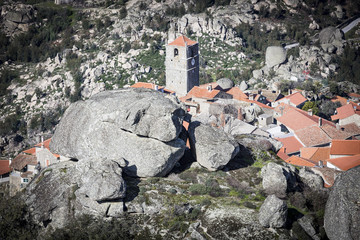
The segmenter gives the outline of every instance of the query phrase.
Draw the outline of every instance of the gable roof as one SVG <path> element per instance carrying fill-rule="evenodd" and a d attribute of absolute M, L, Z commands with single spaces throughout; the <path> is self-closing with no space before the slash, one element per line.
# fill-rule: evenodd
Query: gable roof
<path fill-rule="evenodd" d="M 36 165 L 37 163 L 37 161 L 36 156 L 32 155 L 24 154 L 25 153 L 20 153 L 13 159 L 10 165 L 10 168 L 20 171 L 21 170 L 27 165 Z"/>
<path fill-rule="evenodd" d="M 172 45 L 185 47 L 186 45 L 189 46 L 196 44 L 197 42 L 192 40 L 188 38 L 183 35 L 177 38 L 172 42 L 167 45 Z"/>
<path fill-rule="evenodd" d="M 297 152 L 301 149 L 300 148 L 304 147 L 303 144 L 298 141 L 295 136 L 290 136 L 292 137 L 280 138 L 274 138 L 282 143 L 283 143 L 283 147 L 285 148 L 285 153 L 288 154 L 292 153 Z"/>
<path fill-rule="evenodd" d="M 144 88 L 151 89 L 155 90 L 156 86 L 158 87 L 158 91 L 162 91 L 162 92 L 170 94 L 175 93 L 174 91 L 167 89 L 163 86 L 161 86 L 151 83 L 142 82 L 138 82 L 129 87 L 136 88 Z"/>
<path fill-rule="evenodd" d="M 286 160 L 290 157 L 285 153 L 285 148 L 283 147 L 278 151 L 277 155 L 278 157 L 285 161 Z"/>
<path fill-rule="evenodd" d="M 0 160 L 0 175 L 2 175 L 10 172 L 11 170 L 9 166 L 9 160 Z"/>
<path fill-rule="evenodd" d="M 336 115 L 331 116 L 331 120 L 335 120 L 342 119 L 349 117 L 355 114 L 360 114 L 360 112 L 357 111 L 359 110 L 354 110 L 357 109 L 357 105 L 355 104 L 347 104 L 343 106 L 336 109 L 337 113 Z M 355 109 L 354 108 L 355 106 Z"/>
<path fill-rule="evenodd" d="M 352 168 L 360 165 L 360 154 L 357 155 L 344 157 L 329 159 L 328 158 L 327 162 L 330 163 L 335 166 L 344 171 L 346 171 Z"/>
<path fill-rule="evenodd" d="M 333 155 L 355 155 L 360 154 L 360 140 L 333 140 L 330 149 L 330 154 Z"/>
<path fill-rule="evenodd" d="M 349 93 L 348 96 L 356 98 L 360 98 L 360 94 L 354 93 Z"/>
<path fill-rule="evenodd" d="M 297 92 L 293 93 L 289 95 L 285 96 L 285 97 L 278 100 L 276 102 L 280 101 L 284 101 L 286 99 L 288 100 L 296 106 L 297 106 L 307 101 L 307 100 L 300 92 Z"/>
<path fill-rule="evenodd" d="M 22 153 L 30 154 L 32 155 L 36 155 L 36 148 L 39 148 L 43 146 L 51 152 L 50 149 L 49 144 L 50 146 L 51 138 L 50 138 L 46 140 L 35 145 L 34 145 L 35 147 L 22 151 Z M 59 154 L 51 153 L 57 158 L 61 157 L 60 156 Z"/>
<path fill-rule="evenodd" d="M 220 90 L 217 90 L 213 89 L 209 91 L 208 89 L 197 87 L 199 86 L 194 86 L 188 93 L 186 96 L 187 98 L 190 97 L 204 98 L 211 99 L 215 98 L 220 92 Z"/>
<path fill-rule="evenodd" d="M 313 167 L 317 165 L 317 164 L 312 161 L 308 159 L 303 158 L 296 156 L 292 156 L 286 160 L 284 161 L 290 164 L 296 165 L 298 166 L 302 166 Z"/>
<path fill-rule="evenodd" d="M 225 92 L 233 96 L 233 98 L 238 100 L 240 101 L 244 101 L 248 99 L 248 96 L 242 91 L 237 87 L 233 87 L 228 90 Z"/>
<path fill-rule="evenodd" d="M 349 135 L 353 136 L 360 135 L 360 127 L 355 123 L 348 123 L 350 124 L 342 125 L 341 128 L 343 128 L 345 132 L 349 133 Z"/>
<path fill-rule="evenodd" d="M 330 158 L 330 147 L 308 147 L 304 148 L 301 148 L 300 153 L 300 155 L 303 159 L 304 158 L 318 162 L 319 161 L 325 161 L 325 160 Z"/>
<path fill-rule="evenodd" d="M 297 136 L 306 147 L 316 146 L 329 143 L 331 142 L 331 139 L 322 129 L 315 125 L 307 127 L 295 131 L 296 136 Z"/>

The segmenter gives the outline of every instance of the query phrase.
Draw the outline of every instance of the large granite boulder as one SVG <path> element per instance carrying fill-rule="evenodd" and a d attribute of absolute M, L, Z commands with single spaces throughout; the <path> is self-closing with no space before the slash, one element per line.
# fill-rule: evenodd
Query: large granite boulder
<path fill-rule="evenodd" d="M 233 87 L 234 87 L 234 82 L 230 79 L 226 78 L 222 78 L 218 80 L 217 79 L 217 84 L 224 90 L 229 89 Z"/>
<path fill-rule="evenodd" d="M 285 226 L 287 218 L 287 210 L 288 210 L 286 202 L 278 198 L 274 195 L 269 195 L 265 200 L 261 207 L 260 206 L 259 217 L 259 221 L 260 223 L 263 227 L 280 228 Z"/>
<path fill-rule="evenodd" d="M 32 221 L 45 229 L 54 229 L 63 227 L 70 221 L 76 217 L 87 214 L 99 217 L 117 217 L 124 212 L 124 205 L 123 200 L 126 193 L 126 188 L 125 183 L 122 177 L 122 170 L 118 163 L 110 162 L 105 159 L 95 161 L 86 161 L 80 162 L 70 161 L 66 161 L 54 164 L 47 168 L 45 168 L 31 181 L 26 189 L 25 202 L 28 207 Z"/>
<path fill-rule="evenodd" d="M 291 169 L 272 162 L 270 162 L 261 169 L 262 183 L 264 189 L 267 194 L 273 194 L 280 198 L 286 196 L 286 194 L 294 189 L 297 183 L 296 176 Z"/>
<path fill-rule="evenodd" d="M 343 239 L 359 239 L 360 233 L 360 180 L 359 182 L 360 174 L 360 165 L 347 171 L 338 176 L 333 186 L 326 204 L 324 219 L 324 225 L 328 238 L 332 240 Z"/>
<path fill-rule="evenodd" d="M 322 30 L 319 34 L 319 38 L 320 44 L 327 44 L 332 43 L 336 41 L 340 41 L 343 39 L 344 35 L 341 31 L 341 30 L 331 26 Z"/>
<path fill-rule="evenodd" d="M 195 121 L 190 123 L 188 131 L 191 146 L 191 150 L 195 158 L 200 165 L 206 168 L 211 171 L 221 169 L 232 159 L 239 153 L 239 146 L 232 136 L 226 133 L 222 130 L 211 126 L 203 124 L 197 121 Z"/>
<path fill-rule="evenodd" d="M 116 162 L 120 159 L 124 159 L 128 165 L 123 169 L 128 175 L 141 177 L 162 176 L 166 175 L 183 155 L 185 148 L 185 142 L 178 137 L 182 128 L 182 120 L 185 115 L 184 106 L 173 96 L 168 96 L 159 92 L 147 89 L 121 89 L 121 90 L 102 92 L 85 101 L 80 101 L 73 104 L 68 108 L 58 126 L 52 139 L 50 147 L 52 151 L 61 155 L 79 160 L 98 159 L 105 159 Z"/>
<path fill-rule="evenodd" d="M 286 58 L 286 51 L 283 47 L 277 46 L 269 46 L 266 50 L 265 60 L 268 67 L 271 68 L 284 62 L 285 62 Z"/>

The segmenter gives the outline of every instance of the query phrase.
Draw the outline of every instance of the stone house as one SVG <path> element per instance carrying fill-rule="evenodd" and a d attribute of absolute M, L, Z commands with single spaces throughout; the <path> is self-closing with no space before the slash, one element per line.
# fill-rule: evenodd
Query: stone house
<path fill-rule="evenodd" d="M 284 103 L 290 105 L 290 106 L 298 108 L 302 108 L 305 103 L 305 102 L 309 101 L 299 92 L 295 92 L 295 93 L 290 94 L 272 103 L 272 107 L 276 107 L 282 103 Z"/>
<path fill-rule="evenodd" d="M 349 103 L 345 105 L 336 109 L 335 115 L 331 116 L 331 120 L 334 121 L 338 121 L 339 125 L 341 126 L 346 125 L 351 123 L 355 123 L 356 124 L 360 127 L 360 106 L 356 104 L 353 102 L 347 102 Z"/>
<path fill-rule="evenodd" d="M 11 170 L 9 164 L 10 166 L 10 161 L 8 160 L 0 160 L 0 184 L 2 183 L 9 182 L 10 178 L 10 174 Z"/>

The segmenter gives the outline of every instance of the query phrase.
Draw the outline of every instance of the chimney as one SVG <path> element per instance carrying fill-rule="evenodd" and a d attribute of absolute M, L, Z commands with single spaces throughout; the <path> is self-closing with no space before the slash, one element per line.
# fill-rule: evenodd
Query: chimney
<path fill-rule="evenodd" d="M 240 107 L 238 110 L 238 118 L 239 120 L 243 120 L 242 110 Z"/>
<path fill-rule="evenodd" d="M 308 111 L 308 115 L 310 116 L 314 116 L 313 115 L 312 109 L 309 109 Z"/>
<path fill-rule="evenodd" d="M 254 100 L 254 94 L 250 93 L 249 96 L 249 100 Z"/>
<path fill-rule="evenodd" d="M 324 166 L 323 161 L 320 160 L 318 163 L 318 166 L 321 168 L 325 167 Z"/>
<path fill-rule="evenodd" d="M 44 146 L 44 139 L 42 135 L 41 137 L 41 147 L 43 150 Z"/>
<path fill-rule="evenodd" d="M 350 102 L 350 100 L 347 100 L 347 104 L 351 103 Z"/>
<path fill-rule="evenodd" d="M 12 158 L 10 156 L 9 161 L 9 166 L 10 166 L 12 162 Z"/>
<path fill-rule="evenodd" d="M 286 148 L 284 146 L 283 150 L 285 154 L 286 152 Z"/>
<path fill-rule="evenodd" d="M 292 90 L 290 89 L 288 89 L 288 95 L 291 95 L 292 94 Z"/>
<path fill-rule="evenodd" d="M 319 127 L 323 126 L 322 125 L 322 118 L 320 116 L 318 120 Z"/>
<path fill-rule="evenodd" d="M 158 90 L 158 85 L 155 85 L 154 88 L 157 92 Z"/>
<path fill-rule="evenodd" d="M 339 123 L 336 123 L 336 129 L 339 130 L 340 130 L 340 127 Z"/>
<path fill-rule="evenodd" d="M 212 85 L 210 83 L 207 87 L 208 92 L 209 91 L 212 91 Z"/>

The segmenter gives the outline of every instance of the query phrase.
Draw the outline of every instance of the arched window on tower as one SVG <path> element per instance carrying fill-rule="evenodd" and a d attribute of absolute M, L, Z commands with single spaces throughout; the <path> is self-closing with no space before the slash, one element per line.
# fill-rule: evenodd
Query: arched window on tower
<path fill-rule="evenodd" d="M 177 48 L 175 48 L 174 51 L 174 58 L 176 55 L 177 57 L 179 53 Z"/>

